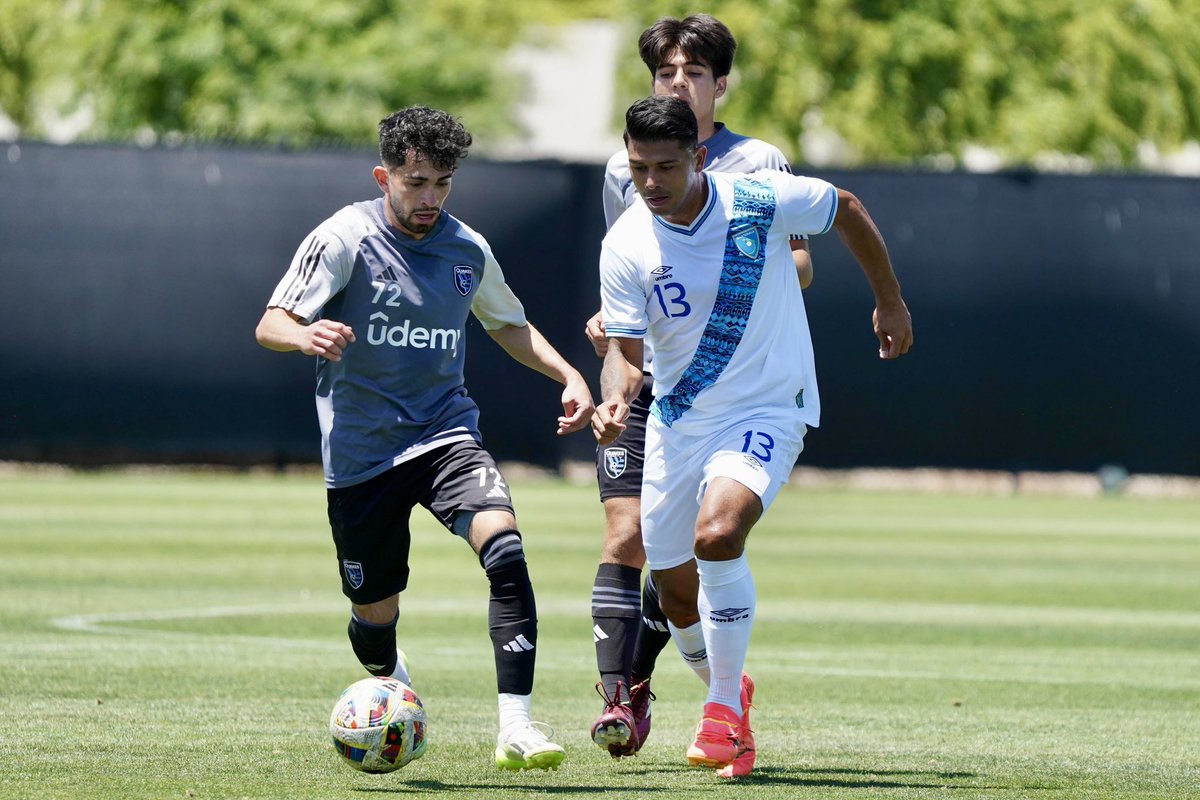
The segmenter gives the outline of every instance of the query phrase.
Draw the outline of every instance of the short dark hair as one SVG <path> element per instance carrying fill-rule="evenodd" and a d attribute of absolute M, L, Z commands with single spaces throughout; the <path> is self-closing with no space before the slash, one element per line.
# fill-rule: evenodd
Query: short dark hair
<path fill-rule="evenodd" d="M 727 76 L 731 71 L 737 45 L 735 37 L 725 24 L 708 14 L 694 14 L 681 20 L 669 17 L 661 18 L 643 32 L 639 38 L 639 54 L 653 76 L 674 52 L 680 50 L 693 60 L 701 61 L 709 66 L 715 78 Z"/>
<path fill-rule="evenodd" d="M 686 101 L 670 96 L 651 96 L 635 102 L 626 112 L 626 126 L 623 136 L 626 146 L 632 140 L 642 142 L 674 141 L 689 151 L 694 151 L 698 144 L 698 124 L 693 111 Z"/>
<path fill-rule="evenodd" d="M 395 112 L 379 122 L 380 157 L 384 166 L 391 169 L 404 165 L 410 151 L 441 169 L 455 169 L 459 160 L 467 156 L 472 137 L 457 119 L 445 112 L 424 106 L 411 106 Z"/>

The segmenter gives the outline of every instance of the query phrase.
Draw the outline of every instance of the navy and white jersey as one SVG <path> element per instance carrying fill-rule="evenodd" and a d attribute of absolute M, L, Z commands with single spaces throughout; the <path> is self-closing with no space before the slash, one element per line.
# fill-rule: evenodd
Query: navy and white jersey
<path fill-rule="evenodd" d="M 761 140 L 734 133 L 718 121 L 714 134 L 699 144 L 707 148 L 704 169 L 711 172 L 748 173 L 764 169 L 771 169 L 791 173 L 790 166 L 782 152 L 774 146 Z M 616 221 L 626 209 L 641 201 L 632 181 L 627 150 L 623 149 L 613 155 L 607 163 L 603 191 L 603 205 L 607 228 L 611 229 Z M 653 347 L 647 343 L 644 349 L 644 366 L 648 372 L 653 359 Z"/>
<path fill-rule="evenodd" d="M 301 245 L 268 304 L 296 314 L 307 323 L 323 317 L 350 325 L 356 336 L 337 363 L 318 357 L 316 399 L 326 484 L 334 489 L 359 483 L 437 446 L 468 439 L 479 441 L 478 409 L 464 387 L 465 324 L 470 311 L 487 330 L 527 324 L 522 305 L 510 290 L 485 238 L 443 210 L 433 230 L 420 239 L 409 237 L 387 224 L 383 197 L 346 206 L 315 229 Z"/>
<path fill-rule="evenodd" d="M 614 224 L 603 241 L 600 262 L 602 312 L 608 334 L 617 337 L 642 338 L 653 346 L 654 403 L 650 414 L 682 434 L 703 433 L 753 413 L 786 424 L 818 425 L 820 408 L 810 334 L 787 234 L 819 234 L 830 229 L 837 209 L 837 189 L 826 181 L 763 169 L 750 174 L 704 173 L 708 199 L 691 226 L 677 226 L 651 213 L 644 203 L 636 203 Z"/>

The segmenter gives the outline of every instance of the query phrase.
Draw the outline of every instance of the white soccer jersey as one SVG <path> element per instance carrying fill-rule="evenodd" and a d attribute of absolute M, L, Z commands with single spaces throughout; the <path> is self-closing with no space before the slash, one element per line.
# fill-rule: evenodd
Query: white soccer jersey
<path fill-rule="evenodd" d="M 810 333 L 787 234 L 818 234 L 830 230 L 837 208 L 837 190 L 826 181 L 764 169 L 751 174 L 705 173 L 708 194 L 705 206 L 689 227 L 676 226 L 654 215 L 640 201 L 625 212 L 604 238 L 600 262 L 602 313 L 609 336 L 644 339 L 653 346 L 654 402 L 651 413 L 666 425 L 684 433 L 702 433 L 753 410 L 781 421 L 798 421 L 815 428 L 819 423 L 819 403 Z"/>
<path fill-rule="evenodd" d="M 735 133 L 722 123 L 716 122 L 714 135 L 698 144 L 706 148 L 704 169 L 711 172 L 748 173 L 763 169 L 771 169 L 791 173 L 790 166 L 782 152 L 776 147 L 764 141 Z M 602 203 L 607 226 L 609 230 L 625 210 L 641 200 L 632 181 L 627 150 L 623 148 L 612 156 L 607 163 L 604 182 Z M 653 347 L 647 343 L 644 350 L 644 369 L 650 372 L 653 359 Z"/>

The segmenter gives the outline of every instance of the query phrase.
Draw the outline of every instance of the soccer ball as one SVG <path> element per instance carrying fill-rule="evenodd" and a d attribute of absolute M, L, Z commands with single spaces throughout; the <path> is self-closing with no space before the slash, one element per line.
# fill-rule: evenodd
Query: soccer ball
<path fill-rule="evenodd" d="M 335 748 L 346 763 L 354 769 L 370 773 L 384 773 L 399 769 L 422 756 L 427 746 L 427 717 L 421 701 L 409 686 L 395 678 L 371 677 L 356 682 L 344 690 L 333 707 L 330 719 L 330 730 Z"/>

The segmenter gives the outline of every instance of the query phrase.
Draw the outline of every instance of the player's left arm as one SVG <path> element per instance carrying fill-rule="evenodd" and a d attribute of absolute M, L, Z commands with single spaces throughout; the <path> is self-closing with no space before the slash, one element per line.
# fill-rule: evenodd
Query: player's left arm
<path fill-rule="evenodd" d="M 855 195 L 838 187 L 836 214 L 833 221 L 833 227 L 861 267 L 875 296 L 876 307 L 873 316 L 873 325 L 880 344 L 879 355 L 885 359 L 894 359 L 908 352 L 914 342 L 911 316 L 903 299 L 899 283 L 890 260 L 884 240 L 865 207 Z"/>
<path fill-rule="evenodd" d="M 488 330 L 488 334 L 516 361 L 557 381 L 565 387 L 561 397 L 564 415 L 558 418 L 558 434 L 562 435 L 580 430 L 588 426 L 595 408 L 589 388 L 580 373 L 568 363 L 530 322 L 520 326 L 504 325 L 495 329 Z"/>
<path fill-rule="evenodd" d="M 789 240 L 792 258 L 795 266 L 801 290 L 807 289 L 813 280 L 813 267 L 809 239 L 793 239 Z"/>

